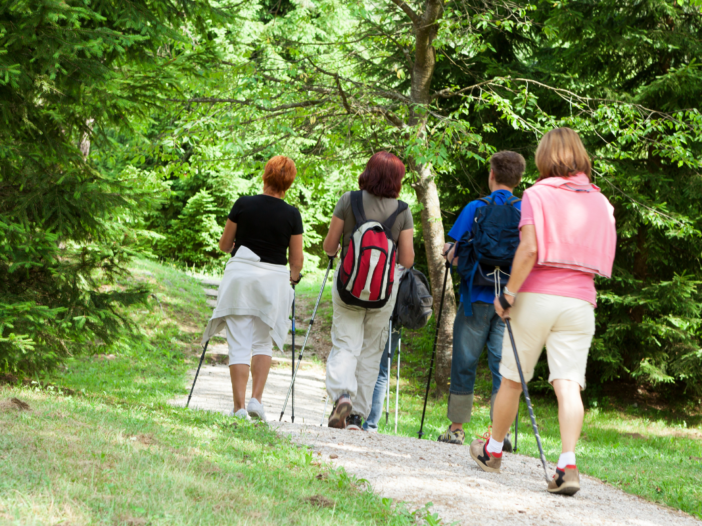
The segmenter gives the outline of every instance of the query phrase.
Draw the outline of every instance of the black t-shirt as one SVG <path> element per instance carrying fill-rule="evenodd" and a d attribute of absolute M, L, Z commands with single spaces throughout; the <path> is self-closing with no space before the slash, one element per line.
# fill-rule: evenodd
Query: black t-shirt
<path fill-rule="evenodd" d="M 245 246 L 261 258 L 261 262 L 283 265 L 287 265 L 287 252 L 291 235 L 299 235 L 303 233 L 302 219 L 298 209 L 286 203 L 281 199 L 266 195 L 242 196 L 235 202 L 228 216 L 231 221 L 237 224 L 234 255 L 240 246 Z"/>

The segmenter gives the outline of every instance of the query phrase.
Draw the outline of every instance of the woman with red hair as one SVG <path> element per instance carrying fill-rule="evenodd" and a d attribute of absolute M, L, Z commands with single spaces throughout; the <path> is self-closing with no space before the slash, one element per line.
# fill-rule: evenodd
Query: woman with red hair
<path fill-rule="evenodd" d="M 273 341 L 282 350 L 289 327 L 289 314 L 293 299 L 293 291 L 289 284 L 299 282 L 303 261 L 303 228 L 301 216 L 298 209 L 284 202 L 285 194 L 296 178 L 296 167 L 292 160 L 284 156 L 275 156 L 267 162 L 263 176 L 263 193 L 255 196 L 241 196 L 234 204 L 230 212 L 219 245 L 220 249 L 231 254 L 219 290 L 217 305 L 203 337 L 203 343 L 224 328 L 229 348 L 229 365 L 234 404 L 232 416 L 247 419 L 251 416 L 266 421 L 266 416 L 262 403 L 262 395 L 271 365 Z M 252 377 L 252 395 L 245 409 L 245 392 L 250 369 Z M 289 259 L 290 271 L 286 268 Z"/>
<path fill-rule="evenodd" d="M 400 275 L 405 268 L 410 268 L 414 261 L 412 216 L 406 204 L 398 200 L 405 171 L 403 162 L 390 152 L 381 151 L 372 156 L 359 179 L 359 191 L 345 193 L 337 203 L 323 247 L 328 256 L 334 256 L 342 249 L 342 256 L 334 280 L 333 293 L 332 349 L 327 361 L 326 391 L 335 403 L 329 419 L 329 426 L 342 429 L 361 430 L 363 420 L 369 415 L 381 357 L 388 337 L 388 323 L 395 304 Z M 348 280 L 363 272 L 363 255 L 374 251 L 360 249 L 352 243 L 359 240 L 359 229 L 374 225 L 371 235 L 385 243 L 385 251 L 377 249 L 366 264 L 367 276 L 359 281 L 360 296 L 355 296 Z M 376 306 L 368 307 L 363 299 L 371 299 L 374 276 L 371 269 L 388 268 L 382 281 L 386 295 Z"/>

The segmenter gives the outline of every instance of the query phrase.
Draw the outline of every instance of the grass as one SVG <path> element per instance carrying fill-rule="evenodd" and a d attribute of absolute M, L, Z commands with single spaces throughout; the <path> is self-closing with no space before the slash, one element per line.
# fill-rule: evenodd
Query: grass
<path fill-rule="evenodd" d="M 242 524 L 411 524 L 415 519 L 410 513 L 380 499 L 341 470 L 331 471 L 312 451 L 294 446 L 262 424 L 238 423 L 219 414 L 170 408 L 108 403 L 98 397 L 68 396 L 14 388 L 11 394 L 30 404 L 31 412 L 7 409 L 0 414 L 0 474 L 0 524 L 125 524 L 129 525 Z"/>
<path fill-rule="evenodd" d="M 702 519 L 702 419 L 700 407 L 665 408 L 639 407 L 612 397 L 593 398 L 594 389 L 585 390 L 587 406 L 582 438 L 577 447 L 578 466 L 582 473 L 596 477 L 631 494 L 684 511 Z M 416 437 L 419 430 L 435 327 L 431 323 L 424 330 L 415 332 L 405 331 L 402 342 L 401 372 L 398 435 Z M 555 463 L 561 453 L 557 406 L 554 394 L 544 381 L 535 381 L 532 391 L 540 391 L 531 395 L 538 426 L 547 459 Z M 471 423 L 466 426 L 467 443 L 488 430 L 490 393 L 492 385 L 485 352 L 479 365 L 475 389 L 476 399 Z M 425 439 L 434 440 L 447 426 L 447 396 L 435 398 L 435 385 L 433 381 L 424 426 Z M 522 398 L 519 414 L 519 453 L 540 458 L 525 403 Z M 394 435 L 395 390 L 396 361 L 392 361 L 390 417 L 386 426 L 384 414 L 379 424 L 379 432 Z M 321 310 L 330 326 L 331 310 Z"/>
<path fill-rule="evenodd" d="M 38 383 L 0 386 L 0 524 L 123 524 L 127 525 L 234 524 L 399 524 L 436 523 L 436 517 L 425 508 L 411 512 L 403 505 L 376 496 L 364 482 L 332 468 L 310 449 L 294 445 L 262 424 L 234 422 L 231 418 L 208 412 L 187 410 L 167 405 L 168 400 L 186 393 L 186 372 L 196 364 L 200 349 L 199 340 L 210 312 L 200 285 L 191 275 L 149 261 L 136 262 L 133 279 L 151 283 L 155 296 L 149 304 L 124 312 L 138 325 L 141 337 L 95 356 L 76 357 L 68 361 L 63 369 L 40 380 L 65 389 Z M 29 404 L 30 410 L 19 410 L 12 397 Z"/>

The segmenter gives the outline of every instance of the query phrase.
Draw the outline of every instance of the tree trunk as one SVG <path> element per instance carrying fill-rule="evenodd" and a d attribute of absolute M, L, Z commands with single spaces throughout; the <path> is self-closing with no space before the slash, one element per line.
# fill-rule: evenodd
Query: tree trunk
<path fill-rule="evenodd" d="M 90 132 L 92 132 L 94 121 L 95 120 L 91 118 L 86 121 L 86 131 L 82 135 L 81 140 L 79 144 L 79 148 L 85 161 L 89 155 L 91 145 L 90 136 Z"/>
<path fill-rule="evenodd" d="M 438 192 L 429 166 L 417 166 L 417 172 L 420 179 L 413 185 L 419 201 L 423 206 L 421 216 L 422 226 L 434 304 L 434 315 L 439 327 L 439 331 L 437 343 L 435 377 L 438 396 L 448 390 L 451 367 L 452 353 L 452 342 L 453 324 L 456 312 L 456 307 L 451 274 L 447 279 L 441 320 L 438 320 L 445 269 L 445 261 L 442 256 L 442 252 L 445 236 L 441 216 Z"/>
<path fill-rule="evenodd" d="M 413 185 L 418 199 L 422 206 L 422 226 L 434 303 L 434 316 L 438 317 L 440 307 L 445 268 L 442 252 L 445 238 L 441 215 L 439 196 L 430 165 L 418 165 L 414 158 L 407 159 L 410 169 L 417 173 L 417 180 Z M 414 61 L 411 65 L 411 101 L 416 106 L 428 106 L 431 102 L 431 86 L 436 60 L 436 52 L 432 44 L 439 31 L 438 21 L 442 16 L 444 8 L 444 0 L 426 0 L 422 14 L 415 13 L 403 0 L 391 0 L 412 20 L 415 37 L 415 52 Z M 446 287 L 442 315 L 439 326 L 439 335 L 437 343 L 435 377 L 438 395 L 448 391 L 452 353 L 452 329 L 456 310 L 452 279 L 449 274 Z M 426 140 L 426 114 L 415 112 L 411 106 L 409 124 L 421 139 Z"/>

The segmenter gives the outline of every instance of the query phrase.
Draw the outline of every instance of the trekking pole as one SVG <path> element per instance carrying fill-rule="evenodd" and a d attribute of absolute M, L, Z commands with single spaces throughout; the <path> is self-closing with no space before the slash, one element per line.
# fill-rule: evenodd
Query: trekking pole
<path fill-rule="evenodd" d="M 325 404 L 322 416 L 322 421 L 321 419 L 320 427 L 323 427 L 326 411 L 327 406 L 328 402 L 328 394 L 325 398 Z"/>
<path fill-rule="evenodd" d="M 316 301 L 303 344 L 299 353 L 297 366 L 294 369 L 291 382 L 280 416 L 279 421 L 282 421 L 283 416 L 291 393 L 294 386 L 295 381 L 301 362 L 304 350 L 308 340 L 311 330 L 324 289 L 328 276 L 334 260 L 336 256 L 329 256 L 329 262 L 320 291 Z M 293 350 L 293 356 L 295 351 Z"/>
<path fill-rule="evenodd" d="M 209 339 L 205 344 L 200 358 L 198 367 L 196 373 L 185 407 L 188 408 L 200 370 L 209 342 Z"/>
<path fill-rule="evenodd" d="M 391 363 L 392 341 L 392 315 L 389 322 L 389 336 L 387 344 L 388 353 L 387 368 L 387 374 L 386 397 L 386 426 L 388 425 L 389 415 L 390 388 L 390 383 Z"/>
<path fill-rule="evenodd" d="M 519 412 L 519 406 L 517 409 L 517 415 L 515 419 L 515 439 L 514 443 L 513 452 L 515 453 L 517 452 L 518 432 Z"/>
<path fill-rule="evenodd" d="M 547 469 L 546 460 L 537 426 L 533 409 L 521 366 L 516 347 L 516 345 L 509 318 L 505 319 L 519 374 L 526 402 L 537 444 L 539 449 L 541 461 L 544 469 L 546 482 L 550 482 Z"/>
<path fill-rule="evenodd" d="M 438 315 L 436 323 L 436 328 L 433 348 L 431 356 L 429 373 L 428 376 L 420 428 L 418 432 L 418 438 L 421 439 L 424 434 L 423 431 L 423 427 L 428 397 L 433 370 L 434 360 L 440 327 L 441 318 L 443 309 L 446 287 L 448 275 L 453 262 L 449 262 L 447 257 L 445 264 L 446 271 L 444 275 L 442 291 Z"/>
<path fill-rule="evenodd" d="M 400 381 L 400 359 L 401 347 L 402 327 L 398 336 L 397 359 L 397 366 L 396 389 L 396 395 L 395 418 L 395 434 L 397 434 L 398 418 L 399 397 Z"/>
<path fill-rule="evenodd" d="M 292 319 L 292 361 L 291 378 L 293 377 L 295 369 L 295 330 L 296 332 L 295 323 L 295 293 L 296 289 L 294 283 L 293 285 Z M 291 422 L 294 423 L 294 417 L 295 398 L 294 385 L 292 388 L 292 399 L 291 418 Z"/>

